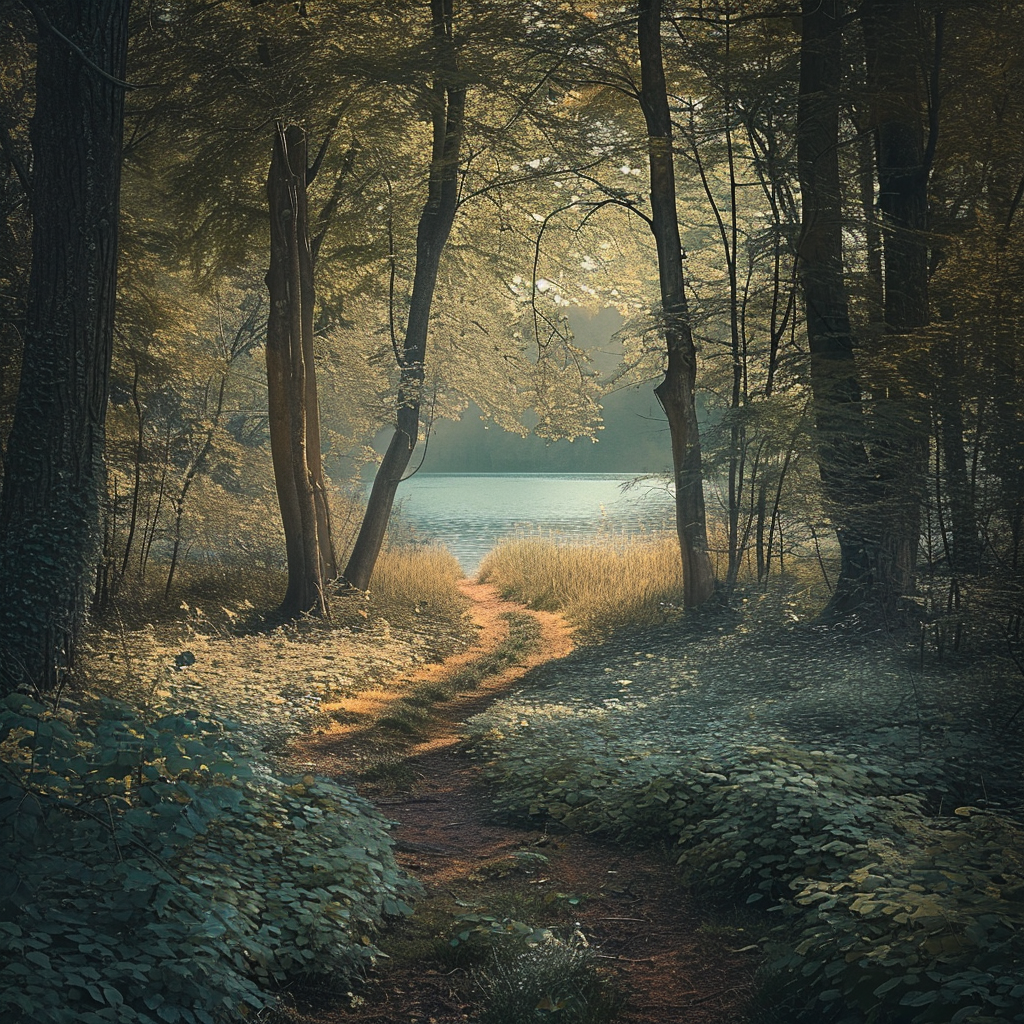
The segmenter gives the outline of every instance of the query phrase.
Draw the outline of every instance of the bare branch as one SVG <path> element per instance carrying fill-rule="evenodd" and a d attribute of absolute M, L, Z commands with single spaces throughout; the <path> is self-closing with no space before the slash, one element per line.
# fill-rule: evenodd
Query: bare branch
<path fill-rule="evenodd" d="M 0 149 L 13 168 L 27 196 L 31 201 L 32 191 L 32 185 L 30 173 L 17 150 L 13 139 L 6 125 L 0 120 Z"/>
<path fill-rule="evenodd" d="M 39 6 L 32 0 L 19 0 L 22 4 L 34 17 L 40 30 L 51 34 L 60 40 L 80 58 L 84 64 L 101 77 L 120 88 L 131 91 L 148 87 L 143 85 L 129 83 L 113 76 L 98 65 L 76 44 L 53 25 Z"/>

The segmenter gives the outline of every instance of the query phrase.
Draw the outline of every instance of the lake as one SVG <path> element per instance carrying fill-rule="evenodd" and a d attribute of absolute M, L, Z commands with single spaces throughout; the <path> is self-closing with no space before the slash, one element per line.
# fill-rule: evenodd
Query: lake
<path fill-rule="evenodd" d="M 664 480 L 644 478 L 625 490 L 623 486 L 639 479 L 628 474 L 597 473 L 579 474 L 418 474 L 401 484 L 396 505 L 400 532 L 410 531 L 417 540 L 442 542 L 454 553 L 466 573 L 472 576 L 484 555 L 503 537 L 540 533 L 575 539 L 592 538 L 602 533 L 632 534 L 673 528 L 674 500 Z"/>

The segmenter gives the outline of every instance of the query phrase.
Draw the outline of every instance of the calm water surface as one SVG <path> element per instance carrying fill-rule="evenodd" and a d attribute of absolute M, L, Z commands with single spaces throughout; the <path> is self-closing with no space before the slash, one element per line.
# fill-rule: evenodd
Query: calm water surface
<path fill-rule="evenodd" d="M 629 534 L 672 527 L 674 499 L 664 483 L 656 480 L 643 481 L 623 491 L 623 485 L 637 478 L 624 474 L 416 474 L 399 488 L 400 523 L 419 539 L 442 542 L 451 549 L 468 575 L 475 572 L 483 556 L 503 537 L 539 532 L 583 539 L 605 532 Z"/>

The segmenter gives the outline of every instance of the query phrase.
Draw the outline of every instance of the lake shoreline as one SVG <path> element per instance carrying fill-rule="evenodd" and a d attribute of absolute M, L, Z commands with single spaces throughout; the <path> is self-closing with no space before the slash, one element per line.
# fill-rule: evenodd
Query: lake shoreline
<path fill-rule="evenodd" d="M 570 540 L 590 540 L 608 533 L 623 535 L 657 532 L 673 528 L 674 500 L 665 480 L 642 474 L 604 473 L 418 473 L 402 484 L 399 494 L 397 520 L 400 533 L 418 541 L 443 543 L 455 555 L 467 576 L 474 576 L 484 556 L 500 541 L 514 536 L 556 534 Z"/>

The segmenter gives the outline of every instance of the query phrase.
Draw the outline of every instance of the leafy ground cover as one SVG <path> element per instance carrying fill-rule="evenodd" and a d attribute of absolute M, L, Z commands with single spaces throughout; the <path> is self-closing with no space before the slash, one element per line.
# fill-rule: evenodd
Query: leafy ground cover
<path fill-rule="evenodd" d="M 495 804 L 505 815 L 551 818 L 618 843 L 672 842 L 687 880 L 701 891 L 770 908 L 785 919 L 765 940 L 780 995 L 777 1019 L 831 1020 L 882 1022 L 1024 1021 L 1021 926 L 1024 916 L 1019 738 L 999 731 L 1005 709 L 997 686 L 986 694 L 976 680 L 934 663 L 922 671 L 914 652 L 868 637 L 806 627 L 786 631 L 752 628 L 747 620 L 712 615 L 582 651 L 533 675 L 526 689 L 471 720 L 468 742 L 492 783 Z"/>
<path fill-rule="evenodd" d="M 68 702 L 57 712 L 15 693 L 0 707 L 0 830 L 0 958 L 5 963 L 0 986 L 0 1015 L 12 1024 L 97 1024 L 104 1021 L 199 1024 L 243 1019 L 276 1003 L 274 988 L 307 974 L 349 979 L 377 953 L 371 939 L 385 916 L 406 913 L 415 885 L 396 868 L 384 817 L 353 791 L 313 776 L 286 778 L 258 770 L 228 730 L 193 713 L 142 715 L 127 705 L 104 699 L 95 705 Z"/>
<path fill-rule="evenodd" d="M 418 885 L 396 865 L 388 820 L 354 789 L 308 771 L 287 774 L 280 757 L 288 742 L 317 720 L 324 697 L 363 690 L 400 672 L 467 646 L 466 601 L 457 588 L 458 566 L 448 553 L 431 550 L 386 558 L 379 594 L 339 600 L 333 622 L 273 627 L 246 602 L 227 605 L 219 580 L 204 578 L 154 626 L 94 630 L 81 673 L 85 686 L 46 705 L 20 693 L 0 705 L 0 1018 L 13 1024 L 97 1024 L 103 1022 L 190 1024 L 266 1019 L 284 987 L 318 978 L 321 985 L 345 987 L 379 955 L 375 937 L 385 919 L 406 914 Z"/>

